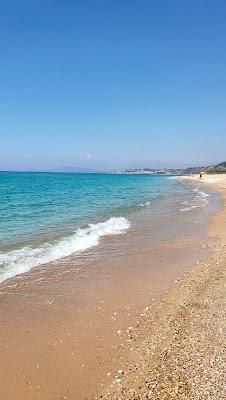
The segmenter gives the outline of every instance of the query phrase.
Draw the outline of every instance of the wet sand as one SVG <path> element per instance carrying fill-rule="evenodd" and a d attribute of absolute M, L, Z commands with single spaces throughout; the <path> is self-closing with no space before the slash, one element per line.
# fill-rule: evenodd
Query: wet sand
<path fill-rule="evenodd" d="M 0 356 L 5 366 L 0 371 L 0 400 L 29 399 L 78 399 L 113 398 L 122 399 L 149 398 L 154 399 L 175 398 L 167 388 L 168 381 L 164 384 L 164 371 L 154 369 L 155 360 L 161 360 L 163 348 L 165 349 L 172 334 L 181 303 L 192 299 L 192 292 L 203 278 L 202 266 L 208 263 L 214 267 L 222 249 L 220 236 L 224 230 L 222 226 L 222 215 L 225 221 L 225 211 L 220 211 L 212 220 L 210 226 L 210 234 L 215 238 L 207 240 L 202 237 L 173 241 L 159 241 L 155 248 L 147 244 L 141 248 L 131 250 L 130 254 L 114 254 L 111 260 L 104 258 L 97 264 L 95 256 L 86 269 L 78 270 L 59 268 L 57 274 L 37 272 L 36 279 L 24 275 L 21 280 L 13 279 L 9 283 L 1 285 L 0 292 L 1 309 L 0 314 Z M 216 258 L 212 263 L 205 260 L 209 251 Z M 159 397 L 159 381 L 167 392 Z M 190 284 L 189 267 L 195 263 L 195 267 Z M 150 378 L 150 365 L 155 378 Z M 171 386 L 176 387 L 176 383 L 171 379 Z M 209 275 L 205 272 L 205 279 L 209 280 Z M 208 267 L 211 275 L 212 268 Z M 150 340 L 153 345 L 149 346 Z"/>

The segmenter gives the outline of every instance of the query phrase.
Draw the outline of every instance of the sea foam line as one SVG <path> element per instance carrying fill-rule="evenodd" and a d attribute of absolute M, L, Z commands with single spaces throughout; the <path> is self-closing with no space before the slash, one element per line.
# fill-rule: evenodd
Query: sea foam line
<path fill-rule="evenodd" d="M 209 203 L 207 199 L 208 196 L 209 198 L 209 194 L 197 188 L 191 190 L 196 193 L 198 193 L 197 194 L 191 202 L 190 204 L 187 202 L 181 203 L 189 206 L 181 209 L 179 210 L 182 212 L 184 212 L 189 211 L 195 208 L 201 208 L 207 206 Z"/>
<path fill-rule="evenodd" d="M 61 258 L 69 256 L 74 253 L 85 250 L 98 245 L 101 237 L 105 236 L 122 234 L 129 229 L 130 225 L 129 221 L 123 217 L 111 217 L 109 220 L 95 224 L 90 224 L 85 228 L 80 228 L 75 231 L 75 233 L 54 243 L 46 243 L 41 246 L 36 248 L 26 247 L 4 253 L 0 253 L 0 282 L 20 274 L 27 272 L 33 268 L 40 265 L 55 261 Z"/>
<path fill-rule="evenodd" d="M 138 204 L 139 207 L 148 207 L 152 204 L 151 203 L 150 201 L 145 201 L 147 202 Z"/>

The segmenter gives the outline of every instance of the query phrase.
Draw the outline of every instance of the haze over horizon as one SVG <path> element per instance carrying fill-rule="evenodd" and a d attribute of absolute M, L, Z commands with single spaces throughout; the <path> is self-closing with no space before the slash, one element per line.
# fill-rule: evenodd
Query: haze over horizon
<path fill-rule="evenodd" d="M 0 37 L 1 59 L 0 67 L 1 85 L 0 99 L 1 103 L 0 126 L 1 137 L 0 160 L 0 170 L 51 170 L 64 167 L 78 167 L 99 170 L 103 169 L 145 167 L 180 167 L 215 164 L 225 160 L 226 118 L 226 51 L 226 3 L 220 0 L 217 4 L 209 0 L 182 2 L 178 0 L 153 2 L 147 0 L 124 2 L 117 0 L 107 4 L 103 1 L 71 2 L 64 3 L 50 0 L 33 3 L 26 0 L 19 1 L 1 4 L 0 23 Z"/>

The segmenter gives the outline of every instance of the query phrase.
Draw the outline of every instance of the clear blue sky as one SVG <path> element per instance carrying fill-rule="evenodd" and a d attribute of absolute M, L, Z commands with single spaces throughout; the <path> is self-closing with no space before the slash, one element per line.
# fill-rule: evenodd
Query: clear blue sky
<path fill-rule="evenodd" d="M 148 0 L 80 1 L 70 0 L 10 1 L 1 2 L 0 9 L 0 169 L 35 169 L 54 168 L 59 166 L 108 167 L 190 164 L 210 163 L 226 160 L 226 0 L 198 0 Z"/>

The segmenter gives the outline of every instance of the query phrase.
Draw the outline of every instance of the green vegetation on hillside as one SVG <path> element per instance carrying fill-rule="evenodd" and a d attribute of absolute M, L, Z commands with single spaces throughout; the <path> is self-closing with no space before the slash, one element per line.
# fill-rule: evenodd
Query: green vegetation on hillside
<path fill-rule="evenodd" d="M 219 164 L 211 166 L 207 166 L 195 167 L 188 168 L 184 170 L 183 171 L 184 174 L 196 174 L 202 172 L 204 172 L 208 174 L 217 174 L 226 173 L 226 161 Z"/>

